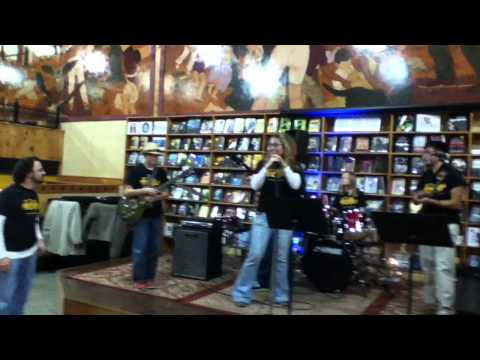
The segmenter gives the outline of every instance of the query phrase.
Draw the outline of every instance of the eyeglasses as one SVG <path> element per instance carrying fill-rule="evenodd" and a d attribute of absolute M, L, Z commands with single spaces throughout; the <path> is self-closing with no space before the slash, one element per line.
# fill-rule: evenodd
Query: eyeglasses
<path fill-rule="evenodd" d="M 268 147 L 279 147 L 283 144 L 279 143 L 270 143 L 269 142 Z"/>

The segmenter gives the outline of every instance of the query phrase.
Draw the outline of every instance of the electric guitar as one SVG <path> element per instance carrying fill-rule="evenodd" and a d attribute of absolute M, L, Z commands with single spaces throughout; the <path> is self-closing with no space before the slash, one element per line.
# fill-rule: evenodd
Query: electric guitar
<path fill-rule="evenodd" d="M 153 207 L 153 204 L 145 200 L 144 197 L 127 197 L 123 196 L 119 201 L 117 209 L 117 213 L 121 219 L 131 225 L 135 224 L 136 222 L 140 220 L 144 213 L 147 209 Z M 167 189 L 171 185 L 175 185 L 183 188 L 187 191 L 195 194 L 200 196 L 201 194 L 197 191 L 185 186 L 185 187 L 180 184 L 174 184 L 179 180 L 193 175 L 195 171 L 193 167 L 186 167 L 179 175 L 155 188 L 160 192 Z"/>

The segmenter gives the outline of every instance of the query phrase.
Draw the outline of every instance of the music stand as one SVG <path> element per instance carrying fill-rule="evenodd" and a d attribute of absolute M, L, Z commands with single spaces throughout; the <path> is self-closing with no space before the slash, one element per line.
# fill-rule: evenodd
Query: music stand
<path fill-rule="evenodd" d="M 449 234 L 447 217 L 443 215 L 415 214 L 404 213 L 372 212 L 371 216 L 375 224 L 378 231 L 379 238 L 385 243 L 432 246 L 441 247 L 453 247 L 454 245 Z M 408 297 L 407 314 L 411 315 L 412 305 L 413 273 L 413 253 L 410 252 L 409 260 L 408 291 Z"/>
<path fill-rule="evenodd" d="M 267 212 L 267 219 L 270 227 L 277 229 L 287 229 L 295 231 L 300 231 L 314 233 L 320 235 L 325 233 L 326 225 L 326 221 L 323 210 L 323 205 L 320 199 L 289 198 L 291 199 L 276 199 L 271 201 L 268 207 L 274 211 Z M 275 283 L 276 257 L 278 251 L 276 241 L 274 241 L 272 255 L 271 286 L 274 290 Z M 288 315 L 292 314 L 294 275 L 290 276 L 290 293 L 288 305 Z"/>

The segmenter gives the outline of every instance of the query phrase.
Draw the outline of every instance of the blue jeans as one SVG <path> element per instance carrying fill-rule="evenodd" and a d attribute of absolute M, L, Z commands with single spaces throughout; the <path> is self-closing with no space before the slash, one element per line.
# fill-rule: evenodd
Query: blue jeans
<path fill-rule="evenodd" d="M 142 218 L 136 225 L 134 229 L 132 247 L 133 271 L 133 281 L 136 282 L 143 283 L 154 280 L 157 270 L 158 260 L 161 250 L 161 240 L 163 236 L 163 220 L 160 216 L 155 218 Z"/>
<path fill-rule="evenodd" d="M 264 255 L 270 238 L 273 234 L 273 241 L 277 241 L 277 253 L 275 274 L 274 299 L 275 303 L 284 303 L 288 301 L 289 297 L 288 270 L 288 262 L 290 246 L 293 233 L 293 230 L 273 229 L 270 228 L 265 213 L 258 213 L 253 223 L 251 231 L 251 240 L 248 255 L 243 265 L 232 292 L 233 300 L 238 303 L 250 304 L 253 296 L 253 287 L 257 282 L 257 275 L 259 266 Z"/>
<path fill-rule="evenodd" d="M 37 258 L 37 252 L 35 254 L 25 258 L 11 260 L 11 269 L 7 272 L 0 272 L 0 315 L 23 315 L 24 311 L 24 307 L 28 298 L 36 272 Z"/>

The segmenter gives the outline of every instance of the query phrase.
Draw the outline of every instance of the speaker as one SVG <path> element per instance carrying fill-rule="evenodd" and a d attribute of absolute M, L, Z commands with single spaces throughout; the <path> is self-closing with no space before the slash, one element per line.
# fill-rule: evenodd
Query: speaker
<path fill-rule="evenodd" d="M 174 242 L 173 265 L 173 276 L 189 278 L 207 281 L 213 278 L 221 276 L 222 272 L 222 254 L 221 231 L 220 225 L 215 223 L 210 227 L 202 226 L 200 222 L 198 225 L 193 224 L 189 225 L 182 224 L 174 229 L 173 234 Z"/>
<path fill-rule="evenodd" d="M 294 139 L 296 143 L 298 152 L 298 161 L 305 164 L 307 163 L 308 141 L 309 141 L 308 136 L 308 132 L 301 130 L 291 130 L 286 132 L 286 133 Z"/>

